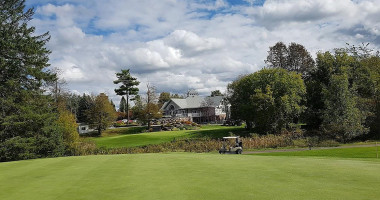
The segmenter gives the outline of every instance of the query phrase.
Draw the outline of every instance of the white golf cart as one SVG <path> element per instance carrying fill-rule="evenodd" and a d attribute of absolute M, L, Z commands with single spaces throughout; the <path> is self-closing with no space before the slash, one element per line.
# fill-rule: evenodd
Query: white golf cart
<path fill-rule="evenodd" d="M 230 137 L 223 137 L 223 145 L 219 151 L 220 154 L 241 154 L 243 150 L 241 138 L 240 140 L 239 136 L 232 136 Z M 235 140 L 235 144 L 234 145 L 230 145 L 233 140 Z M 228 146 L 230 147 L 227 147 Z"/>

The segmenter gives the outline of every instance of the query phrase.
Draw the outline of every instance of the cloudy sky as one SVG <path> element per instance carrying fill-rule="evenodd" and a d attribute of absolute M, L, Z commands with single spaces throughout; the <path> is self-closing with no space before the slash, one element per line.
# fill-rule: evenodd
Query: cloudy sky
<path fill-rule="evenodd" d="M 158 92 L 166 91 L 174 93 L 185 93 L 189 88 L 194 88 L 202 95 L 209 95 L 210 91 L 218 89 L 224 92 L 227 85 L 239 75 L 254 72 L 262 68 L 269 48 L 279 41 L 286 43 L 295 42 L 304 45 L 315 58 L 315 52 L 332 50 L 337 47 L 345 47 L 346 43 L 357 44 L 370 42 L 372 48 L 380 48 L 380 0 L 230 0 L 82 0 L 26 0 L 27 7 L 35 7 L 35 14 L 31 24 L 37 28 L 37 33 L 50 32 L 51 40 L 47 45 L 52 52 L 50 62 L 53 67 L 58 67 L 63 71 L 62 76 L 68 83 L 68 89 L 76 93 L 93 93 L 106 92 L 117 104 L 120 100 L 113 91 L 116 86 L 111 82 L 116 79 L 115 73 L 123 69 L 130 69 L 132 74 L 140 81 L 140 93 L 146 92 L 146 82 L 156 86 Z"/>

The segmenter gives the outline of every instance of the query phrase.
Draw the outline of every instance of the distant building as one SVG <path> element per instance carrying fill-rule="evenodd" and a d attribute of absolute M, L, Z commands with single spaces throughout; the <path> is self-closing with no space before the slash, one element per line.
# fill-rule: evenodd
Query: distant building
<path fill-rule="evenodd" d="M 184 99 L 178 99 L 174 98 L 164 103 L 161 109 L 165 118 L 186 118 L 191 121 L 198 123 L 207 122 L 216 122 L 220 123 L 228 117 L 229 106 L 224 101 L 224 96 L 204 97 L 199 96 L 195 90 L 191 90 L 187 93 L 187 97 Z"/>
<path fill-rule="evenodd" d="M 90 129 L 90 126 L 87 124 L 83 123 L 79 123 L 78 126 L 78 133 L 81 135 L 89 133 L 95 131 L 94 129 Z"/>

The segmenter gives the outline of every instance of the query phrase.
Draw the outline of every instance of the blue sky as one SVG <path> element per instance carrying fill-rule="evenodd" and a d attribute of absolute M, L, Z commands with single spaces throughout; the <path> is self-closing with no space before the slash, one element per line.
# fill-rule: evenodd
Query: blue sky
<path fill-rule="evenodd" d="M 314 57 L 317 51 L 327 51 L 339 47 L 344 47 L 346 43 L 357 44 L 368 41 L 374 49 L 380 47 L 380 0 L 365 0 L 361 1 L 341 0 L 220 0 L 99 0 L 95 1 L 75 0 L 26 0 L 27 7 L 35 7 L 35 15 L 31 23 L 37 30 L 37 34 L 49 31 L 52 39 L 47 46 L 51 49 L 50 64 L 61 69 L 61 77 L 66 80 L 68 89 L 77 94 L 106 92 L 116 102 L 120 101 L 113 91 L 115 87 L 112 82 L 115 78 L 115 73 L 129 67 L 133 75 L 141 81 L 140 88 L 142 94 L 145 90 L 148 82 L 156 86 L 158 92 L 186 93 L 188 89 L 193 88 L 203 95 L 207 95 L 213 90 L 225 91 L 227 85 L 239 75 L 254 72 L 264 67 L 268 49 L 278 41 L 299 43 L 305 46 Z"/>

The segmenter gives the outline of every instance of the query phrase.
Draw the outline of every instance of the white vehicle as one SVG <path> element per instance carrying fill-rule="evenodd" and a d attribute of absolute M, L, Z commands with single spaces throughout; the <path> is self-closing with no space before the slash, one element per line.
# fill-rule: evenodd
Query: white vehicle
<path fill-rule="evenodd" d="M 223 137 L 223 145 L 219 151 L 220 154 L 227 154 L 225 153 L 232 154 L 241 154 L 243 150 L 241 138 L 240 140 L 239 136 L 232 136 L 230 137 Z M 235 145 L 227 147 L 227 144 L 230 144 L 232 139 L 236 140 L 235 141 Z"/>

